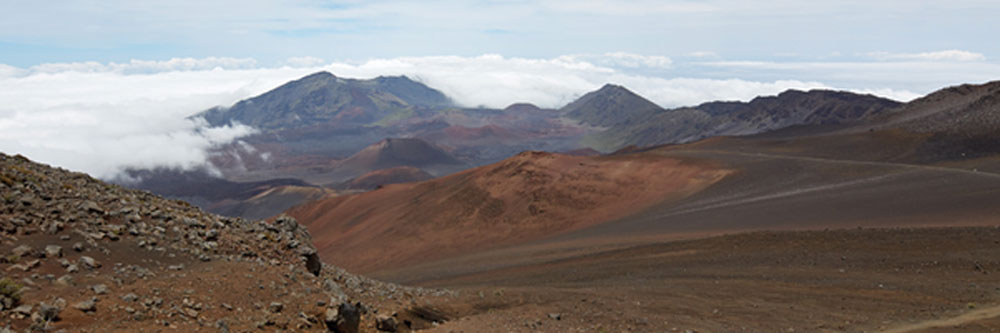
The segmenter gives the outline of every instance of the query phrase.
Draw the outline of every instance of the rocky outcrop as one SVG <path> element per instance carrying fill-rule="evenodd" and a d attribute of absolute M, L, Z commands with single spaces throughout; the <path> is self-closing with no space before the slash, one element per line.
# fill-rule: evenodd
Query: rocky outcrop
<path fill-rule="evenodd" d="M 73 322 L 73 328 L 98 331 L 119 330 L 140 330 L 168 327 L 190 332 L 222 327 L 236 331 L 260 328 L 290 330 L 324 329 L 326 309 L 337 309 L 347 326 L 373 332 L 377 319 L 363 310 L 355 317 L 345 303 L 359 309 L 381 309 L 387 313 L 405 308 L 409 303 L 424 297 L 447 296 L 448 292 L 399 286 L 358 276 L 321 262 L 308 231 L 294 219 L 283 215 L 270 222 L 223 217 L 206 213 L 184 202 L 166 199 L 147 193 L 104 183 L 85 175 L 34 163 L 23 157 L 0 154 L 0 271 L 4 272 L 0 285 L 0 318 L 13 318 L 8 322 L 15 331 L 67 328 L 62 322 Z"/>

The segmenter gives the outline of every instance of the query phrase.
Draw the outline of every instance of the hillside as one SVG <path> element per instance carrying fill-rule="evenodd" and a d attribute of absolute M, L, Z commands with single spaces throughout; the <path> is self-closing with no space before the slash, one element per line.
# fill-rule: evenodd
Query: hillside
<path fill-rule="evenodd" d="M 586 144 L 604 150 L 615 150 L 628 145 L 651 146 L 660 144 L 689 142 L 716 136 L 735 136 L 762 133 L 798 125 L 832 125 L 856 123 L 875 118 L 899 107 L 901 103 L 869 95 L 863 95 L 846 92 L 815 90 L 806 92 L 790 90 L 775 96 L 759 97 L 747 102 L 710 102 L 698 106 L 643 113 L 628 122 L 617 124 L 600 133 L 593 134 L 585 140 Z"/>
<path fill-rule="evenodd" d="M 379 170 L 405 166 L 415 167 L 437 176 L 443 175 L 462 170 L 469 166 L 458 160 L 445 151 L 423 140 L 411 138 L 388 138 L 363 149 L 357 153 L 339 162 L 335 167 L 330 176 L 331 182 L 357 177 L 369 172 Z"/>
<path fill-rule="evenodd" d="M 86 175 L 34 163 L 23 157 L 0 154 L 0 254 L 0 271 L 4 272 L 0 285 L 0 324 L 16 331 L 55 330 L 106 331 L 144 331 L 148 330 L 211 331 L 291 330 L 300 331 L 375 331 L 377 317 L 384 321 L 393 312 L 416 327 L 431 327 L 429 322 L 407 310 L 412 303 L 428 294 L 429 290 L 408 288 L 360 277 L 321 263 L 307 231 L 291 218 L 281 217 L 272 222 L 252 221 L 207 214 L 183 202 L 160 198 L 144 191 L 130 190 L 98 181 Z"/>
<path fill-rule="evenodd" d="M 710 165 L 695 162 L 644 156 L 612 157 L 580 157 L 537 152 L 526 152 L 498 163 L 419 183 L 388 185 L 379 190 L 355 195 L 334 197 L 293 208 L 287 212 L 308 227 L 315 237 L 319 251 L 333 258 L 338 252 L 351 251 L 358 255 L 336 257 L 332 262 L 359 271 L 390 268 L 402 264 L 410 264 L 464 252 L 480 250 L 550 236 L 602 222 L 639 210 L 653 203 L 685 197 L 725 177 L 730 172 Z"/>
<path fill-rule="evenodd" d="M 158 169 L 154 170 L 132 170 L 127 172 L 128 179 L 115 181 L 135 189 L 147 190 L 172 199 L 184 200 L 212 213 L 233 217 L 241 217 L 259 219 L 272 217 L 295 205 L 324 196 L 327 191 L 299 180 L 289 178 L 250 182 L 235 182 L 210 174 L 207 170 L 199 169 L 187 171 L 168 169 Z M 278 192 L 286 195 L 277 196 Z"/>
<path fill-rule="evenodd" d="M 655 114 L 664 111 L 661 107 L 623 87 L 618 85 L 606 84 L 600 89 L 584 95 L 560 109 L 565 116 L 592 126 L 606 127 L 638 125 L 639 121 L 649 118 Z"/>
<path fill-rule="evenodd" d="M 358 177 L 339 186 L 341 188 L 353 190 L 371 190 L 379 188 L 386 185 L 422 181 L 434 178 L 432 175 L 416 167 L 403 166 L 373 171 Z"/>

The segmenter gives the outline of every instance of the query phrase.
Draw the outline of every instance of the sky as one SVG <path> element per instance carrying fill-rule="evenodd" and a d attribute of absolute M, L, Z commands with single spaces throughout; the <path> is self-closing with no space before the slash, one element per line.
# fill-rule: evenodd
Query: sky
<path fill-rule="evenodd" d="M 862 1 L 718 0 L 696 1 L 559 1 L 265 1 L 255 0 L 183 1 L 34 1 L 0 0 L 0 152 L 24 154 L 32 159 L 109 178 L 125 167 L 165 166 L 187 168 L 203 165 L 209 148 L 255 132 L 250 127 L 207 128 L 204 122 L 187 117 L 212 106 L 228 105 L 315 71 L 326 70 L 343 77 L 367 78 L 382 75 L 406 75 L 439 89 L 462 105 L 500 107 L 517 102 L 528 102 L 556 108 L 606 83 L 621 84 L 667 108 L 715 100 L 746 100 L 791 89 L 843 89 L 906 101 L 950 85 L 1000 79 L 1000 43 L 995 42 L 1000 26 L 993 18 L 1000 10 L 998 1 Z"/>

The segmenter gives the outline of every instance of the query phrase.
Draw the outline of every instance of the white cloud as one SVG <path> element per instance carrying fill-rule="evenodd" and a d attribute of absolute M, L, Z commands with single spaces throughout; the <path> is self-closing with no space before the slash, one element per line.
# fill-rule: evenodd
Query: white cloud
<path fill-rule="evenodd" d="M 648 15 L 679 14 L 713 12 L 725 8 L 706 2 L 670 1 L 640 0 L 636 1 L 587 0 L 586 0 L 550 0 L 541 2 L 542 6 L 561 12 L 580 13 L 600 15 L 621 15 L 625 16 Z"/>
<path fill-rule="evenodd" d="M 714 100 L 748 100 L 761 95 L 772 95 L 788 89 L 842 88 L 906 101 L 919 95 L 904 84 L 913 81 L 931 86 L 919 94 L 944 86 L 953 81 L 970 82 L 982 77 L 1000 76 L 1000 66 L 976 62 L 907 62 L 829 63 L 724 62 L 676 63 L 666 57 L 619 53 L 590 56 L 573 55 L 550 58 L 517 58 L 490 54 L 472 57 L 445 56 L 384 58 L 357 62 L 336 62 L 325 64 L 318 58 L 295 58 L 278 67 L 264 68 L 252 59 L 222 58 L 181 58 L 164 61 L 132 61 L 125 63 L 72 63 L 40 65 L 26 69 L 0 65 L 0 152 L 24 154 L 36 160 L 109 178 L 127 166 L 170 166 L 188 168 L 203 165 L 208 147 L 231 141 L 254 131 L 244 126 L 208 130 L 204 122 L 184 118 L 213 106 L 228 105 L 316 71 L 326 70 L 343 77 L 369 78 L 381 75 L 406 75 L 441 91 L 464 106 L 504 107 L 514 102 L 529 102 L 544 107 L 559 107 L 607 83 L 621 84 L 663 106 L 672 107 L 697 104 Z M 720 73 L 731 78 L 665 77 L 686 70 Z M 768 73 L 776 77 L 749 76 L 745 73 Z"/>
<path fill-rule="evenodd" d="M 25 71 L 20 71 L 21 75 L 37 73 L 90 72 L 132 74 L 155 73 L 181 71 L 200 71 L 216 69 L 247 69 L 256 67 L 257 63 L 255 59 L 247 58 L 210 57 L 206 58 L 173 58 L 163 61 L 135 60 L 125 63 L 74 62 L 70 63 L 50 63 L 35 65 Z"/>
<path fill-rule="evenodd" d="M 670 68 L 673 62 L 669 57 L 656 55 L 645 55 L 622 52 L 612 52 L 601 54 L 587 54 L 567 55 L 560 58 L 570 61 L 585 61 L 608 67 L 629 68 L 656 68 L 663 69 Z"/>
<path fill-rule="evenodd" d="M 288 58 L 285 62 L 286 65 L 293 67 L 313 67 L 320 66 L 326 63 L 324 59 L 316 57 L 308 56 L 301 57 L 294 57 Z"/>
<path fill-rule="evenodd" d="M 20 153 L 39 161 L 89 173 L 102 178 L 114 177 L 123 167 L 141 167 L 164 166 L 190 168 L 202 165 L 206 159 L 206 149 L 251 133 L 253 129 L 243 126 L 209 129 L 203 121 L 184 119 L 190 115 L 215 105 L 228 105 L 240 99 L 266 91 L 294 77 L 308 74 L 308 70 L 284 68 L 270 69 L 238 69 L 182 70 L 188 65 L 178 65 L 179 70 L 146 74 L 125 74 L 121 66 L 104 65 L 100 66 L 49 66 L 47 71 L 22 70 L 20 75 L 0 77 L 0 151 L 11 154 Z M 63 68 L 62 72 L 55 72 L 54 68 Z"/>
<path fill-rule="evenodd" d="M 688 53 L 688 56 L 692 57 L 703 58 L 713 58 L 718 57 L 718 53 L 711 51 L 696 51 Z"/>
<path fill-rule="evenodd" d="M 892 60 L 888 61 L 849 62 L 841 61 L 817 62 L 733 61 L 716 61 L 693 63 L 693 67 L 706 67 L 698 70 L 724 75 L 741 76 L 752 75 L 759 78 L 772 77 L 781 78 L 798 77 L 813 78 L 836 87 L 856 91 L 891 91 L 896 93 L 883 96 L 905 101 L 917 95 L 922 95 L 947 86 L 966 83 L 982 83 L 1000 78 L 1000 64 L 985 62 Z"/>
<path fill-rule="evenodd" d="M 980 53 L 960 50 L 945 50 L 941 51 L 916 53 L 900 53 L 878 52 L 867 53 L 867 55 L 873 58 L 881 60 L 925 61 L 956 61 L 963 62 L 986 61 L 986 56 Z"/>

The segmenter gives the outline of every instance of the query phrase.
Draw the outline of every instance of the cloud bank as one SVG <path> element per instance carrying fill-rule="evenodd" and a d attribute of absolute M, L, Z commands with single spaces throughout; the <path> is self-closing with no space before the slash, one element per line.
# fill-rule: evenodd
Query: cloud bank
<path fill-rule="evenodd" d="M 292 57 L 276 67 L 264 67 L 250 58 L 181 58 L 158 61 L 135 60 L 121 63 L 84 62 L 44 64 L 23 68 L 0 64 L 0 151 L 10 154 L 20 153 L 39 161 L 89 173 L 102 178 L 112 178 L 124 168 L 162 166 L 184 168 L 203 166 L 210 148 L 255 132 L 247 126 L 208 128 L 203 121 L 186 117 L 214 106 L 226 106 L 316 71 L 326 70 L 342 77 L 369 78 L 381 75 L 406 75 L 443 92 L 461 105 L 501 108 L 516 102 L 528 102 L 544 107 L 559 107 L 607 83 L 621 84 L 665 107 L 692 105 L 714 100 L 746 100 L 791 89 L 847 89 L 906 101 L 929 91 L 908 89 L 904 83 L 920 73 L 922 82 L 939 88 L 952 81 L 965 82 L 1000 73 L 1000 67 L 978 60 L 986 57 L 961 50 L 903 56 L 884 55 L 881 60 L 866 62 L 790 63 L 734 61 L 684 62 L 662 56 L 638 55 L 624 52 L 568 55 L 550 58 L 519 58 L 490 54 L 470 57 L 442 56 L 385 58 L 354 62 L 342 61 L 328 62 L 316 57 Z"/>

